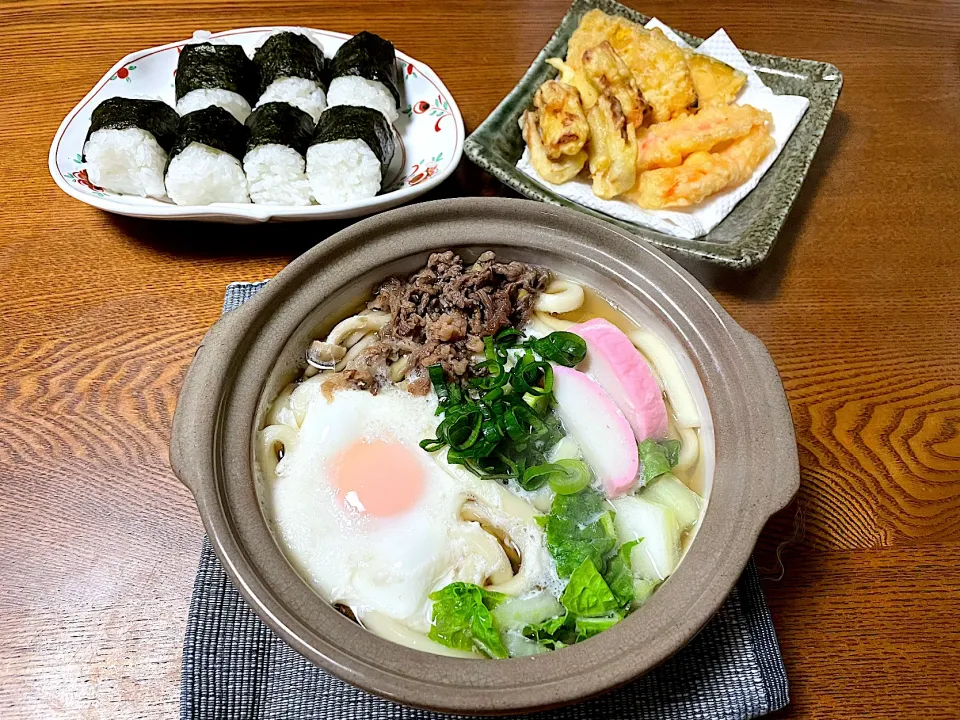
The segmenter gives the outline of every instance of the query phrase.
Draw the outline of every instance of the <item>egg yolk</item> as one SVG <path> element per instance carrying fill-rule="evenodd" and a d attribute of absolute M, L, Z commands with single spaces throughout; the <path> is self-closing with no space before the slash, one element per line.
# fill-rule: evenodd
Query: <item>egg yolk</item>
<path fill-rule="evenodd" d="M 334 485 L 343 504 L 362 513 L 382 517 L 400 514 L 410 509 L 421 496 L 423 485 L 422 468 L 418 459 L 409 449 L 402 445 L 381 440 L 354 442 L 341 452 L 333 468 Z"/>

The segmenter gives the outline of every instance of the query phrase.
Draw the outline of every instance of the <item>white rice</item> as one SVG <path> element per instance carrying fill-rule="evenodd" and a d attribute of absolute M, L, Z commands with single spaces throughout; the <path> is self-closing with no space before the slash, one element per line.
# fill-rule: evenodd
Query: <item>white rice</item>
<path fill-rule="evenodd" d="M 243 166 L 247 179 L 250 198 L 254 203 L 270 205 L 295 205 L 302 206 L 311 204 L 311 189 L 305 173 L 305 159 L 292 148 L 278 144 L 269 144 L 257 147 L 246 154 L 243 161 Z"/>
<path fill-rule="evenodd" d="M 268 102 L 285 102 L 298 108 L 310 114 L 315 124 L 318 120 L 320 115 L 327 106 L 327 100 L 325 92 L 317 83 L 312 80 L 296 77 L 281 77 L 270 84 L 259 98 L 256 108 Z"/>
<path fill-rule="evenodd" d="M 239 122 L 244 123 L 251 112 L 251 107 L 245 98 L 235 92 L 223 89 L 200 88 L 189 92 L 176 103 L 176 111 L 181 116 L 191 112 L 211 106 L 218 106 L 230 112 Z"/>
<path fill-rule="evenodd" d="M 84 167 L 91 183 L 114 192 L 145 197 L 161 198 L 165 196 L 163 174 L 168 154 L 161 148 L 152 134 L 139 128 L 123 129 L 102 129 L 92 133 L 83 150 L 86 159 Z"/>
<path fill-rule="evenodd" d="M 230 154 L 200 143 L 193 142 L 170 161 L 166 176 L 166 188 L 169 196 L 177 205 L 207 205 L 213 203 L 248 203 L 247 184 L 240 162 Z"/>
<path fill-rule="evenodd" d="M 327 99 L 328 106 L 344 105 L 363 106 L 380 111 L 391 124 L 397 120 L 399 115 L 394 97 L 387 87 L 383 83 L 356 76 L 341 76 L 333 80 L 330 84 Z"/>
<path fill-rule="evenodd" d="M 306 159 L 307 174 L 314 199 L 323 206 L 349 202 L 374 196 L 380 191 L 381 177 L 380 162 L 374 153 L 364 141 L 356 139 L 348 139 L 314 145 L 309 148 Z"/>

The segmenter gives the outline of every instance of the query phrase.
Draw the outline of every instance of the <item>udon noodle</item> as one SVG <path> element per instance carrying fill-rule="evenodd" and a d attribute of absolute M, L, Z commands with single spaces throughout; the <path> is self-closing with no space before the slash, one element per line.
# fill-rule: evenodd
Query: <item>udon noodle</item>
<path fill-rule="evenodd" d="M 590 637 L 590 623 L 617 622 L 673 571 L 654 565 L 654 575 L 634 572 L 627 600 L 600 613 L 577 607 L 567 590 L 594 566 L 584 561 L 571 576 L 550 544 L 558 505 L 578 493 L 599 492 L 568 487 L 556 468 L 585 467 L 589 449 L 536 401 L 566 367 L 549 371 L 530 353 L 536 339 L 563 338 L 585 321 L 602 316 L 621 329 L 651 370 L 667 412 L 663 440 L 652 448 L 675 451 L 666 472 L 675 480 L 657 480 L 641 496 L 642 504 L 614 497 L 599 508 L 617 523 L 616 558 L 609 547 L 595 558 L 612 590 L 617 559 L 637 571 L 636 542 L 624 541 L 622 523 L 629 525 L 631 512 L 663 511 L 677 527 L 676 563 L 694 534 L 704 505 L 687 487 L 701 491 L 700 412 L 675 352 L 654 330 L 639 326 L 578 281 L 555 277 L 539 290 L 522 331 L 529 340 L 491 362 L 491 338 L 472 356 L 472 364 L 505 372 L 525 361 L 545 374 L 523 398 L 557 431 L 541 456 L 549 462 L 511 476 L 478 469 L 458 454 L 463 439 L 453 431 L 443 446 L 442 428 L 455 411 L 477 418 L 470 407 L 454 407 L 432 366 L 429 373 L 435 392 L 425 397 L 413 391 L 418 375 L 411 352 L 393 353 L 382 371 L 385 385 L 378 393 L 343 389 L 331 397 L 325 383 L 338 378 L 378 346 L 395 315 L 369 306 L 339 321 L 310 347 L 303 376 L 284 388 L 268 408 L 254 445 L 266 510 L 279 543 L 299 573 L 328 601 L 349 607 L 352 615 L 369 631 L 412 648 L 458 657 L 530 655 Z M 380 517 L 341 518 L 350 504 L 374 516 L 367 485 L 343 486 L 344 467 L 354 461 L 349 453 L 370 451 L 385 439 L 404 448 L 415 442 L 432 458 L 422 479 L 404 476 L 402 452 L 389 462 L 391 478 L 385 497 L 412 482 L 422 494 L 414 506 L 392 507 Z M 453 618 L 471 601 L 478 616 L 499 629 L 492 640 L 448 630 Z M 316 467 L 325 467 L 331 494 L 317 493 Z M 542 467 L 551 474 L 549 484 L 519 481 Z M 464 385 L 494 386 L 491 373 Z M 661 456 L 644 460 L 641 443 L 641 474 Z M 531 429 L 545 422 L 524 412 Z M 406 568 L 402 577 L 392 577 L 390 568 Z M 352 561 L 336 555 L 346 546 Z M 410 598 L 427 598 L 433 601 L 418 605 Z"/>

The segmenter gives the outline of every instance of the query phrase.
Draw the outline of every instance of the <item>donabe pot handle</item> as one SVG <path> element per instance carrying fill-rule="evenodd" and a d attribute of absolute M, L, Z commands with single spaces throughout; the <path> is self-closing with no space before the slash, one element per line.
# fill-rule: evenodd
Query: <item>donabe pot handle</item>
<path fill-rule="evenodd" d="M 169 456 L 171 467 L 178 478 L 193 494 L 199 503 L 203 495 L 204 488 L 214 488 L 214 442 L 218 410 L 224 387 L 223 375 L 227 361 L 227 345 L 223 340 L 234 333 L 236 326 L 241 325 L 247 308 L 243 306 L 224 315 L 208 330 L 196 352 L 184 380 L 178 399 L 172 425 Z"/>
<path fill-rule="evenodd" d="M 748 332 L 743 331 L 743 346 L 754 367 L 754 407 L 758 413 L 755 432 L 752 441 L 758 453 L 758 465 L 762 470 L 762 485 L 763 497 L 757 498 L 765 514 L 764 520 L 789 504 L 799 489 L 800 482 L 799 461 L 795 433 L 790 409 L 778 371 L 768 350 L 760 340 Z"/>

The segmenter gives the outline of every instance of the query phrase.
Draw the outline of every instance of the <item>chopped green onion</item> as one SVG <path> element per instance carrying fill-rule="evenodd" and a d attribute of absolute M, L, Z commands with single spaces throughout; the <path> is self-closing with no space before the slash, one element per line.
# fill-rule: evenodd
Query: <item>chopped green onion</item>
<path fill-rule="evenodd" d="M 521 332 L 517 329 L 508 327 L 503 329 L 496 334 L 494 341 L 498 347 L 514 347 L 518 345 L 523 336 Z"/>
<path fill-rule="evenodd" d="M 502 474 L 504 477 L 515 478 L 519 479 L 522 475 L 522 470 L 520 465 L 502 453 L 497 453 L 497 459 L 507 468 L 507 472 Z"/>
<path fill-rule="evenodd" d="M 544 359 L 569 367 L 573 367 L 581 362 L 585 358 L 587 350 L 585 341 L 574 333 L 563 331 L 555 331 L 544 337 L 534 340 L 531 345 L 532 349 Z"/>
<path fill-rule="evenodd" d="M 431 383 L 441 405 L 445 404 L 449 399 L 449 390 L 445 378 L 444 371 L 441 365 L 435 364 L 428 367 L 428 372 Z"/>
<path fill-rule="evenodd" d="M 518 363 L 511 371 L 510 380 L 511 385 L 515 391 L 521 394 L 540 395 L 545 395 L 552 392 L 554 379 L 552 366 L 548 362 L 532 360 L 531 361 Z"/>
<path fill-rule="evenodd" d="M 482 398 L 482 402 L 489 404 L 494 402 L 504 396 L 504 390 L 502 386 L 500 387 L 496 387 L 485 394 Z"/>
<path fill-rule="evenodd" d="M 590 484 L 590 475 L 589 470 L 585 463 L 576 459 L 562 459 L 553 464 L 560 467 L 562 471 L 549 478 L 549 484 L 556 494 L 567 495 L 578 493 Z"/>
<path fill-rule="evenodd" d="M 523 400 L 536 412 L 540 415 L 545 415 L 549 410 L 553 400 L 552 392 L 540 395 L 533 395 L 529 393 L 523 394 Z"/>
<path fill-rule="evenodd" d="M 475 377 L 470 379 L 469 384 L 482 390 L 489 390 L 500 387 L 506 384 L 509 378 L 502 365 L 499 359 L 495 358 L 494 360 L 487 360 L 478 364 L 476 367 L 482 370 L 487 370 L 488 375 Z"/>
<path fill-rule="evenodd" d="M 513 405 L 503 414 L 504 425 L 507 433 L 518 447 L 522 449 L 531 437 L 540 435 L 545 428 L 544 423 L 526 403 Z"/>
<path fill-rule="evenodd" d="M 455 414 L 446 417 L 438 430 L 438 435 L 446 440 L 452 449 L 460 451 L 467 450 L 478 440 L 483 422 L 481 410 L 475 406 L 457 406 L 465 409 Z"/>
<path fill-rule="evenodd" d="M 434 438 L 421 441 L 420 447 L 431 453 L 447 448 L 447 462 L 462 466 L 477 476 L 500 480 L 515 479 L 525 488 L 534 489 L 550 483 L 558 493 L 573 492 L 589 484 L 590 473 L 580 461 L 545 462 L 545 454 L 564 436 L 559 421 L 550 411 L 553 400 L 554 371 L 551 363 L 576 364 L 585 352 L 585 343 L 573 333 L 554 333 L 538 340 L 524 340 L 522 333 L 514 328 L 507 328 L 483 339 L 484 359 L 472 367 L 474 376 L 465 381 L 450 381 L 440 364 L 428 368 L 429 377 L 439 400 L 437 414 L 443 416 Z M 518 348 L 523 352 L 508 372 L 508 351 Z"/>
<path fill-rule="evenodd" d="M 551 475 L 557 472 L 551 463 L 547 463 L 526 469 L 519 481 L 522 488 L 529 491 L 537 490 L 548 482 Z"/>
<path fill-rule="evenodd" d="M 438 439 L 425 439 L 420 441 L 419 446 L 424 450 L 431 453 L 439 450 L 446 446 L 446 442 Z"/>
<path fill-rule="evenodd" d="M 535 490 L 548 483 L 555 493 L 562 495 L 570 495 L 581 491 L 590 484 L 590 476 L 589 469 L 582 461 L 573 459 L 564 459 L 553 463 L 547 463 L 529 468 L 524 473 L 520 484 L 524 489 Z"/>
<path fill-rule="evenodd" d="M 487 336 L 483 338 L 484 350 L 484 354 L 488 363 L 497 363 L 498 358 L 494 344 L 494 338 L 491 336 Z"/>

